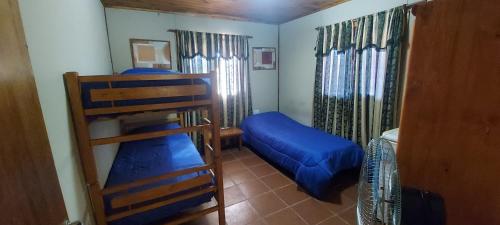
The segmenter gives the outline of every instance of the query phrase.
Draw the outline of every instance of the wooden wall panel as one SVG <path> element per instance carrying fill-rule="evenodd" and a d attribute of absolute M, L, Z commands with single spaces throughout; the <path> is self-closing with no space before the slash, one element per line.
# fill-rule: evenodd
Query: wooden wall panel
<path fill-rule="evenodd" d="M 401 124 L 398 157 L 401 174 L 402 184 L 436 192 L 444 197 L 447 209 L 448 224 L 455 225 L 488 224 L 500 224 L 500 13 L 500 1 L 492 0 L 436 0 L 426 6 L 417 8 L 417 18 Z"/>
<path fill-rule="evenodd" d="M 110 0 L 101 0 L 105 7 L 109 7 L 156 11 L 179 13 L 185 13 L 205 15 L 219 18 L 241 20 L 246 20 L 274 24 L 279 24 L 331 7 L 350 0 L 202 0 Z"/>
<path fill-rule="evenodd" d="M 57 177 L 36 88 L 23 29 L 17 0 L 5 0 L 0 2 L 0 152 L 0 225 L 30 225 L 61 224 L 67 217 L 62 195 Z"/>

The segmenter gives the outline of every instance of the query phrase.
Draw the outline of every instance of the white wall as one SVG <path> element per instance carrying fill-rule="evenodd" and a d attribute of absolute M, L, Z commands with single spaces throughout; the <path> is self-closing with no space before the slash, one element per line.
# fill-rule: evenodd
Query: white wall
<path fill-rule="evenodd" d="M 313 102 L 313 90 L 316 61 L 314 47 L 315 49 L 317 34 L 315 28 L 321 26 L 333 24 L 343 21 L 371 14 L 405 4 L 408 0 L 353 0 L 339 5 L 293 21 L 280 25 L 280 69 L 279 92 L 280 112 L 285 114 L 306 125 L 311 125 L 312 120 Z M 410 3 L 417 0 L 409 0 Z"/>
<path fill-rule="evenodd" d="M 57 172 L 68 214 L 70 220 L 76 220 L 89 221 L 89 215 L 90 211 L 82 171 L 77 153 L 74 135 L 62 76 L 65 71 L 77 71 L 83 74 L 107 74 L 112 73 L 107 40 L 103 7 L 99 0 L 20 0 L 20 8 L 32 65 L 50 143 Z"/>
<path fill-rule="evenodd" d="M 115 144 L 101 145 L 93 147 L 94 153 L 95 161 L 98 173 L 98 181 L 101 188 L 105 185 L 108 176 L 112 166 L 112 162 L 113 162 L 118 151 L 120 144 L 116 142 Z M 121 134 L 120 121 L 117 119 L 113 119 L 111 120 L 108 119 L 104 120 L 100 120 L 94 121 L 89 124 L 89 128 L 92 140 L 93 139 L 118 136 Z"/>
<path fill-rule="evenodd" d="M 175 36 L 172 32 L 167 32 L 168 29 L 180 29 L 206 32 L 250 35 L 254 38 L 249 40 L 250 47 L 274 47 L 278 48 L 278 26 L 265 24 L 237 21 L 216 19 L 207 17 L 172 14 L 139 11 L 119 9 L 106 9 L 112 57 L 115 72 L 119 72 L 132 67 L 129 39 L 136 38 L 162 40 L 167 40 L 171 42 L 172 50 L 173 69 L 177 69 L 177 61 Z M 253 105 L 253 109 L 259 109 L 261 112 L 278 110 L 278 70 L 258 71 L 254 71 L 250 67 L 250 76 L 252 89 Z"/>

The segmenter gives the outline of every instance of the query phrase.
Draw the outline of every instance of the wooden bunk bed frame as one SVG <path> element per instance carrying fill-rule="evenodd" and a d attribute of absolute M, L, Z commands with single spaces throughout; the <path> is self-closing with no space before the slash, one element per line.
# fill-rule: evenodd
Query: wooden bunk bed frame
<path fill-rule="evenodd" d="M 220 138 L 220 126 L 219 99 L 217 88 L 217 78 L 215 73 L 205 74 L 148 75 L 137 75 L 127 76 L 115 75 L 81 76 L 76 72 L 69 72 L 64 74 L 65 81 L 71 107 L 75 132 L 77 137 L 79 153 L 85 176 L 86 183 L 97 225 L 106 225 L 110 222 L 133 215 L 168 205 L 208 193 L 214 192 L 217 204 L 212 207 L 177 216 L 172 221 L 165 223 L 169 225 L 185 223 L 210 213 L 218 211 L 220 225 L 225 225 L 225 219 Z M 204 137 L 212 137 L 204 139 L 205 165 L 177 171 L 116 186 L 101 188 L 98 182 L 96 166 L 93 151 L 93 146 L 156 138 L 176 134 L 194 132 L 202 132 Z M 184 127 L 176 129 L 95 139 L 90 139 L 88 116 L 95 116 L 126 113 L 130 114 L 151 111 L 167 111 L 187 108 L 194 109 L 206 109 L 210 118 L 203 118 L 204 124 Z M 112 107 L 89 109 L 84 109 L 81 96 L 81 84 L 90 82 L 108 82 L 110 89 L 91 89 L 91 101 L 112 101 Z M 122 81 L 150 81 L 152 80 L 164 81 L 169 80 L 191 80 L 191 85 L 124 88 L 112 88 L 111 83 Z M 168 103 L 127 106 L 115 106 L 113 101 L 139 99 L 175 97 L 184 97 L 191 96 L 191 101 Z M 167 179 L 202 171 L 210 171 L 205 175 L 177 183 L 157 186 L 153 188 L 126 194 L 127 190 Z M 111 200 L 112 208 L 128 207 L 129 210 L 110 215 L 106 215 L 103 196 L 119 192 L 126 193 Z M 207 86 L 211 88 L 210 100 L 195 100 L 194 96 L 203 94 L 207 92 Z M 170 196 L 175 193 L 177 194 L 169 199 L 145 204 L 143 202 L 161 197 Z M 203 78 L 210 79 L 210 85 L 194 84 L 194 80 Z M 215 176 L 215 185 L 209 185 Z M 184 192 L 199 187 L 196 191 Z M 138 203 L 142 203 L 137 207 L 133 207 Z"/>

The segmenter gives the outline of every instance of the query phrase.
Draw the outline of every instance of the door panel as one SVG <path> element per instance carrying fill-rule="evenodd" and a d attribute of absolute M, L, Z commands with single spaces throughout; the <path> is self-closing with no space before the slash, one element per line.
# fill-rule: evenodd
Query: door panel
<path fill-rule="evenodd" d="M 24 36 L 17 0 L 2 0 L 0 6 L 0 150 L 0 224 L 24 225 L 61 224 L 67 217 L 65 208 L 52 157 L 35 84 Z"/>
<path fill-rule="evenodd" d="M 500 224 L 500 190 L 499 186 L 500 170 L 500 16 L 500 0 L 435 0 L 429 5 L 417 8 L 415 31 L 402 116 L 398 150 L 398 159 L 402 184 L 436 192 L 444 197 L 447 213 L 447 224 L 455 225 L 488 224 Z"/>

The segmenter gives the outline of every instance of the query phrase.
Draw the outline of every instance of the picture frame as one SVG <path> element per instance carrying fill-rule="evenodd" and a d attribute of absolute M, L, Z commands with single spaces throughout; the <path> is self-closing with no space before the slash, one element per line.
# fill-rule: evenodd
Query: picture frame
<path fill-rule="evenodd" d="M 252 48 L 253 56 L 253 69 L 256 70 L 276 70 L 276 48 L 272 47 L 254 47 Z"/>
<path fill-rule="evenodd" d="M 132 63 L 134 68 L 151 68 L 168 69 L 172 69 L 171 48 L 170 41 L 161 40 L 137 39 L 133 38 L 129 40 L 130 44 Z"/>

